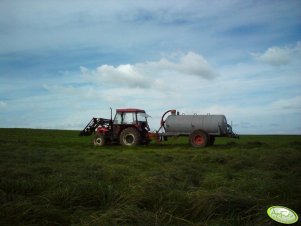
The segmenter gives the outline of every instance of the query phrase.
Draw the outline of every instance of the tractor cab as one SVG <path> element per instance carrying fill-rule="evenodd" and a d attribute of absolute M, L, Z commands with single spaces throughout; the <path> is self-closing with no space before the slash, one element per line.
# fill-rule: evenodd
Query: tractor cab
<path fill-rule="evenodd" d="M 113 124 L 132 124 L 137 125 L 142 123 L 146 123 L 147 125 L 147 118 L 150 116 L 146 114 L 144 110 L 136 109 L 117 109 L 116 112 L 116 114 L 113 121 Z"/>
<path fill-rule="evenodd" d="M 150 129 L 148 125 L 147 118 L 149 117 L 144 110 L 128 108 L 129 109 L 116 109 L 116 113 L 113 122 L 113 132 L 114 140 L 118 140 L 122 145 L 129 146 L 142 143 L 148 143 L 149 141 L 148 136 L 148 132 Z"/>
<path fill-rule="evenodd" d="M 116 113 L 113 122 L 113 126 L 114 134 L 117 135 L 125 128 L 128 127 L 134 127 L 141 131 L 148 131 L 150 130 L 148 125 L 147 118 L 149 117 L 144 110 L 138 109 L 116 109 Z"/>

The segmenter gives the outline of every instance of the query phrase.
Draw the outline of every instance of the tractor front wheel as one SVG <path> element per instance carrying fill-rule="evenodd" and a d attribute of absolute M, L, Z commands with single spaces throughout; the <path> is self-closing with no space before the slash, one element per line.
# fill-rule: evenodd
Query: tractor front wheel
<path fill-rule="evenodd" d="M 141 143 L 141 136 L 138 130 L 134 128 L 125 128 L 121 133 L 119 139 L 121 145 L 126 146 L 132 146 L 137 145 Z"/>
<path fill-rule="evenodd" d="M 103 135 L 101 134 L 96 134 L 93 140 L 94 146 L 104 146 L 105 144 L 105 139 Z"/>

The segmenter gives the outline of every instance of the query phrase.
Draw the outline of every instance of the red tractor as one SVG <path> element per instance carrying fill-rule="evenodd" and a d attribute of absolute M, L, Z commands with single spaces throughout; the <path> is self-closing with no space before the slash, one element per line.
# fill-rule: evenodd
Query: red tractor
<path fill-rule="evenodd" d="M 112 108 L 111 110 L 111 119 L 97 118 L 93 118 L 84 129 L 80 132 L 80 136 L 87 136 L 95 133 L 95 138 L 94 136 L 93 142 L 95 146 L 102 146 L 106 144 L 117 143 L 126 146 L 130 146 L 140 144 L 148 144 L 150 141 L 148 134 L 148 132 L 150 129 L 148 125 L 147 118 L 149 117 L 144 110 L 138 109 L 116 109 L 116 113 L 114 119 L 112 119 Z"/>

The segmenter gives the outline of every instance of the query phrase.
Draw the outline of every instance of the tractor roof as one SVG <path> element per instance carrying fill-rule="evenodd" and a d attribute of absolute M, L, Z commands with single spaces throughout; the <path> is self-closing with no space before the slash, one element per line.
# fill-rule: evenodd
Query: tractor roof
<path fill-rule="evenodd" d="M 120 112 L 118 113 L 123 112 L 128 112 L 141 113 L 145 113 L 145 110 L 138 109 L 132 108 L 128 108 L 124 109 L 116 109 L 116 112 Z"/>

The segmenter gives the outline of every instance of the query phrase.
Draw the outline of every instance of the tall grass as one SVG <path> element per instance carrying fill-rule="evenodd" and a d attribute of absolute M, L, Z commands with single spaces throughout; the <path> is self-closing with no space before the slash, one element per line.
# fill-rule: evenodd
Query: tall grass
<path fill-rule="evenodd" d="M 82 225 L 86 226 L 107 225 L 235 225 L 279 225 L 267 217 L 266 210 L 270 205 L 281 205 L 290 207 L 300 214 L 301 186 L 301 136 L 244 136 L 239 140 L 217 139 L 214 146 L 201 149 L 190 148 L 186 139 L 172 139 L 164 144 L 153 144 L 130 148 L 125 148 L 117 145 L 98 148 L 92 146 L 90 137 L 78 137 L 78 131 L 33 130 L 25 129 L 0 129 L 0 225 Z"/>

